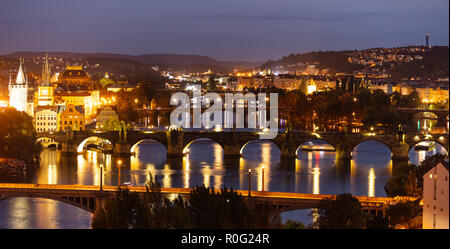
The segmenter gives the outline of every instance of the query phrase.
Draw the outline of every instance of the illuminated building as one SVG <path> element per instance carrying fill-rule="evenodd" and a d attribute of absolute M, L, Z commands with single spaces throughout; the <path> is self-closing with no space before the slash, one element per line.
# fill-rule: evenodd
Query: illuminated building
<path fill-rule="evenodd" d="M 35 114 L 35 124 L 36 132 L 43 132 L 56 131 L 57 129 L 57 106 L 37 106 Z"/>
<path fill-rule="evenodd" d="M 89 76 L 86 72 L 82 70 L 82 66 L 67 66 L 65 71 L 62 72 L 58 78 L 58 82 L 59 84 L 68 85 L 86 85 L 92 82 Z"/>
<path fill-rule="evenodd" d="M 23 111 L 29 113 L 27 109 L 28 101 L 28 81 L 25 73 L 23 65 L 24 61 L 21 57 L 20 62 L 19 70 L 17 74 L 15 83 L 14 84 L 11 80 L 11 76 L 10 75 L 9 84 L 9 104 L 12 108 L 13 107 L 19 111 Z"/>
<path fill-rule="evenodd" d="M 43 66 L 42 77 L 42 81 L 40 85 L 38 86 L 38 90 L 36 93 L 36 101 L 38 106 L 46 106 L 53 105 L 54 103 L 54 87 L 51 83 L 50 81 L 51 77 L 51 74 L 48 62 L 48 57 L 46 53 L 45 65 Z"/>
<path fill-rule="evenodd" d="M 292 90 L 299 89 L 303 81 L 303 79 L 299 77 L 294 76 L 296 75 L 283 74 L 276 77 L 275 77 L 273 85 L 278 88 L 288 90 Z"/>
<path fill-rule="evenodd" d="M 317 87 L 313 79 L 310 79 L 310 80 L 307 85 L 307 94 L 311 94 L 315 92 L 317 89 Z"/>
<path fill-rule="evenodd" d="M 100 85 L 102 85 L 102 87 L 109 86 L 113 85 L 115 82 L 114 80 L 109 77 L 108 73 L 105 73 L 105 76 L 101 79 L 99 81 Z"/>
<path fill-rule="evenodd" d="M 107 87 L 107 90 L 113 92 L 118 92 L 123 89 L 125 91 L 131 91 L 135 88 L 128 83 L 129 82 L 120 81 Z"/>
<path fill-rule="evenodd" d="M 251 76 L 251 73 L 250 76 L 248 76 L 238 77 L 239 86 L 241 89 L 246 88 L 252 88 L 267 87 L 271 84 L 270 79 L 260 75 Z"/>
<path fill-rule="evenodd" d="M 108 120 L 118 120 L 118 116 L 117 113 L 110 107 L 108 106 L 98 113 L 97 117 L 97 121 L 96 128 L 99 129 L 103 129 L 105 124 Z"/>
<path fill-rule="evenodd" d="M 423 177 L 423 229 L 449 229 L 449 184 L 448 179 L 449 175 L 448 168 L 448 162 L 442 162 L 437 164 L 437 166 L 429 170 Z"/>
<path fill-rule="evenodd" d="M 60 131 L 64 131 L 68 130 L 79 131 L 84 130 L 85 124 L 85 119 L 84 106 L 76 106 L 69 104 L 68 105 L 60 106 L 57 107 L 57 130 Z"/>
<path fill-rule="evenodd" d="M 393 90 L 393 86 L 391 84 L 387 83 L 385 84 L 371 84 L 369 87 L 372 92 L 376 91 L 377 90 L 381 90 L 386 93 L 388 94 L 392 94 Z"/>
<path fill-rule="evenodd" d="M 55 105 L 66 105 L 83 106 L 86 120 L 90 120 L 94 118 L 97 110 L 97 107 L 100 103 L 99 90 L 95 90 L 91 91 L 82 91 L 78 92 L 64 91 L 58 91 L 55 95 Z"/>
<path fill-rule="evenodd" d="M 417 88 L 415 89 L 423 103 L 429 103 L 448 102 L 449 96 L 449 90 L 447 89 L 441 89 L 440 87 L 436 88 L 426 87 L 420 87 L 422 88 Z"/>

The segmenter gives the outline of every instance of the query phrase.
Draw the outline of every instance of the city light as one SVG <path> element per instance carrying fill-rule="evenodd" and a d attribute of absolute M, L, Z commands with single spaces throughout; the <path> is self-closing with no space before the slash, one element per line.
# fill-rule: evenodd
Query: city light
<path fill-rule="evenodd" d="M 66 20 L 61 24 L 47 18 L 48 5 L 33 4 L 33 32 L 29 32 L 29 23 L 4 15 L 0 24 L 7 35 L 0 61 L 0 175 L 3 180 L 0 185 L 1 212 L 0 228 L 73 228 L 112 229 L 135 228 L 202 229 L 207 239 L 211 230 L 259 228 L 270 237 L 269 245 L 280 249 L 270 231 L 274 229 L 437 229 L 448 229 L 448 150 L 449 136 L 448 43 L 442 36 L 447 30 L 446 23 L 432 21 L 448 17 L 444 3 L 421 3 L 407 8 L 381 3 L 375 10 L 383 15 L 383 23 L 365 17 L 363 22 L 329 22 L 344 14 L 361 19 L 373 6 L 363 3 L 357 6 L 343 2 L 341 8 L 328 4 L 306 6 L 308 22 L 303 23 L 289 15 L 305 6 L 260 3 L 256 12 L 253 5 L 245 2 L 229 7 L 225 2 L 213 7 L 192 1 L 187 4 L 152 3 L 115 4 L 105 3 L 67 8 L 52 5 L 52 12 L 64 14 Z M 4 6 L 7 12 L 22 13 L 27 4 L 17 3 Z M 99 25 L 95 21 L 106 6 L 111 16 Z M 383 37 L 360 25 L 386 31 L 392 37 Z M 181 236 L 162 241 L 171 249 Z M 221 20 L 226 13 L 235 13 L 234 22 Z M 338 39 L 326 39 L 330 30 L 343 36 Z M 56 24 L 66 25 L 69 32 L 52 28 Z M 409 25 L 395 23 L 397 19 L 412 21 Z M 88 35 L 98 44 L 83 42 Z M 66 46 L 74 51 L 55 53 Z M 303 245 L 300 236 L 289 238 Z M 182 247 L 192 247 L 194 243 L 184 242 Z M 241 238 L 244 232 L 238 230 L 235 234 Z M 322 17 L 308 18 L 318 12 Z M 189 238 L 199 234 L 186 232 Z M 44 47 L 52 52 L 38 51 Z"/>

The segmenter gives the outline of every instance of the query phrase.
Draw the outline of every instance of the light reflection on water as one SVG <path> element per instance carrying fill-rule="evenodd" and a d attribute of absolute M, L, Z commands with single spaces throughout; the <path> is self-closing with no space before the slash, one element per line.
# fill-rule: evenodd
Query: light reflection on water
<path fill-rule="evenodd" d="M 184 157 L 179 164 L 166 161 L 166 149 L 158 143 L 145 142 L 136 147 L 136 155 L 129 158 L 122 158 L 124 163 L 121 169 L 121 182 L 130 182 L 131 185 L 142 186 L 149 180 L 149 173 L 155 176 L 163 187 L 190 187 L 203 184 L 217 189 L 223 187 L 248 190 L 248 170 L 251 169 L 251 186 L 253 190 L 262 190 L 262 168 L 264 165 L 264 190 L 271 191 L 323 194 L 351 193 L 356 195 L 375 196 L 385 196 L 384 185 L 392 173 L 391 151 L 379 142 L 367 141 L 356 147 L 349 168 L 340 169 L 335 163 L 335 152 L 325 151 L 301 151 L 293 166 L 285 167 L 280 160 L 280 152 L 277 146 L 269 142 L 256 142 L 248 144 L 244 149 L 242 158 L 230 161 L 223 158 L 223 151 L 219 144 L 201 141 L 191 144 L 189 154 Z M 118 168 L 114 157 L 94 151 L 86 151 L 75 158 L 62 157 L 59 152 L 54 150 L 45 150 L 42 154 L 41 165 L 32 178 L 31 182 L 55 184 L 76 184 L 99 185 L 100 175 L 100 165 L 104 165 L 103 184 L 108 185 L 116 185 L 118 181 Z M 0 228 L 81 228 L 90 227 L 91 216 L 88 212 L 66 204 L 50 200 L 31 198 L 14 198 L 0 202 Z M 311 221 L 310 210 L 285 212 L 281 218 L 300 220 L 307 224 Z M 417 164 L 427 156 L 446 150 L 437 145 L 432 151 L 410 151 L 411 162 Z"/>

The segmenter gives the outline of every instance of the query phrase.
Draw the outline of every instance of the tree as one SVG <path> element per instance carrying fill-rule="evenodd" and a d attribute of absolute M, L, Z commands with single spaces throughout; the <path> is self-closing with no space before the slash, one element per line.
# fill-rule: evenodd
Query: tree
<path fill-rule="evenodd" d="M 445 159 L 445 155 L 440 154 L 436 154 L 432 156 L 428 156 L 417 166 L 413 164 L 406 165 L 398 169 L 396 175 L 391 176 L 387 181 L 384 187 L 386 194 L 391 197 L 398 196 L 407 196 L 418 197 L 420 198 L 423 194 L 423 175 L 427 172 Z"/>
<path fill-rule="evenodd" d="M 153 99 L 157 89 L 160 87 L 161 83 L 162 82 L 160 77 L 156 77 L 158 78 L 152 78 L 150 81 L 149 79 L 141 81 L 138 85 L 136 89 L 136 94 L 142 98 L 146 99 L 147 104 L 148 103 Z"/>
<path fill-rule="evenodd" d="M 414 217 L 422 215 L 420 213 L 420 207 L 418 203 L 416 202 L 403 202 L 393 205 L 389 206 L 389 207 L 386 211 L 386 216 L 389 218 L 391 227 L 396 225 L 399 224 L 406 226 L 408 228 L 413 228 L 412 224 L 416 224 L 413 226 L 417 226 L 417 222 L 414 218 Z"/>
<path fill-rule="evenodd" d="M 317 224 L 320 229 L 360 229 L 365 228 L 367 219 L 365 213 L 361 209 L 361 205 L 358 200 L 350 194 L 339 194 L 334 198 L 326 199 L 320 201 L 318 211 L 320 217 L 316 220 Z"/>
<path fill-rule="evenodd" d="M 124 91 L 122 88 L 117 94 L 116 110 L 118 114 L 120 120 L 124 121 L 127 123 L 137 122 L 139 119 L 139 115 L 137 111 L 136 110 L 136 105 L 135 101 L 136 97 L 134 93 L 132 92 Z"/>
<path fill-rule="evenodd" d="M 370 215 L 368 216 L 367 225 L 367 229 L 388 229 L 388 224 L 389 226 L 388 220 L 387 218 L 380 215 L 374 215 L 376 216 Z"/>
<path fill-rule="evenodd" d="M 120 121 L 116 118 L 111 118 L 107 120 L 106 119 L 104 126 L 103 125 L 103 130 L 108 131 L 116 131 L 120 130 L 122 126 L 122 122 Z"/>
<path fill-rule="evenodd" d="M 253 225 L 252 220 L 253 215 L 242 196 L 237 194 L 237 192 L 224 187 L 222 190 L 217 192 L 210 188 L 204 186 L 197 186 L 190 192 L 190 208 L 193 216 L 193 220 L 195 228 L 206 229 L 235 229 L 239 228 L 242 229 L 249 228 Z"/>
<path fill-rule="evenodd" d="M 416 167 L 414 164 L 406 164 L 404 165 L 400 165 L 398 169 L 395 171 L 395 175 L 391 176 L 387 181 L 384 187 L 386 194 L 391 197 L 400 196 L 416 196 L 420 195 L 420 191 L 417 184 L 417 180 L 415 175 Z"/>
<path fill-rule="evenodd" d="M 305 229 L 305 227 L 303 223 L 296 221 L 291 220 L 287 220 L 285 224 L 283 226 L 284 229 Z"/>
<path fill-rule="evenodd" d="M 32 119 L 26 112 L 20 112 L 13 108 L 7 108 L 2 112 L 0 112 L 0 157 L 15 158 L 22 160 L 30 167 L 39 157 L 42 147 L 37 141 L 36 134 Z"/>
<path fill-rule="evenodd" d="M 213 91 L 217 89 L 217 82 L 214 77 L 215 76 L 211 74 L 209 77 L 208 83 L 207 86 L 207 90 L 209 91 Z"/>
<path fill-rule="evenodd" d="M 191 216 L 186 202 L 180 197 L 172 201 L 162 196 L 160 189 L 160 185 L 151 174 L 147 183 L 146 182 L 147 191 L 140 195 L 135 192 L 131 192 L 125 188 L 119 188 L 114 198 L 106 200 L 103 208 L 99 208 L 94 214 L 92 221 L 92 228 L 97 229 L 165 229 L 174 228 L 179 229 L 192 227 Z"/>

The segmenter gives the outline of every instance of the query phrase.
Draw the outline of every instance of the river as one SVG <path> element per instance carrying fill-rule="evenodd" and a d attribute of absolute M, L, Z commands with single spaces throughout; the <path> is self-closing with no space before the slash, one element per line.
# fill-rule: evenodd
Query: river
<path fill-rule="evenodd" d="M 104 165 L 104 185 L 118 185 L 118 161 L 122 160 L 121 173 L 121 182 L 142 187 L 152 173 L 163 187 L 190 187 L 203 184 L 219 189 L 223 186 L 236 189 L 248 189 L 248 173 L 251 168 L 252 190 L 262 190 L 269 191 L 291 192 L 323 194 L 351 193 L 355 195 L 374 196 L 385 196 L 384 185 L 392 173 L 392 165 L 390 149 L 378 141 L 367 141 L 357 146 L 353 151 L 349 169 L 341 171 L 335 164 L 335 151 L 301 151 L 293 166 L 285 167 L 280 162 L 280 152 L 277 146 L 269 142 L 252 142 L 243 149 L 243 158 L 232 161 L 224 160 L 221 146 L 210 141 L 197 141 L 190 145 L 189 152 L 180 163 L 168 163 L 166 159 L 166 149 L 160 144 L 147 140 L 135 147 L 135 155 L 128 158 L 117 158 L 91 150 L 86 151 L 76 157 L 63 157 L 58 150 L 45 149 L 42 153 L 40 167 L 25 179 L 0 179 L 4 182 L 26 182 L 46 184 L 81 184 L 100 185 L 100 165 Z M 12 198 L 0 201 L 0 228 L 91 228 L 92 213 L 64 203 L 40 198 Z M 311 222 L 310 209 L 282 213 L 283 222 L 289 219 L 298 220 L 307 225 Z M 410 162 L 416 165 L 428 155 L 447 152 L 438 144 L 430 152 L 410 150 Z M 264 170 L 264 182 L 261 176 Z"/>

